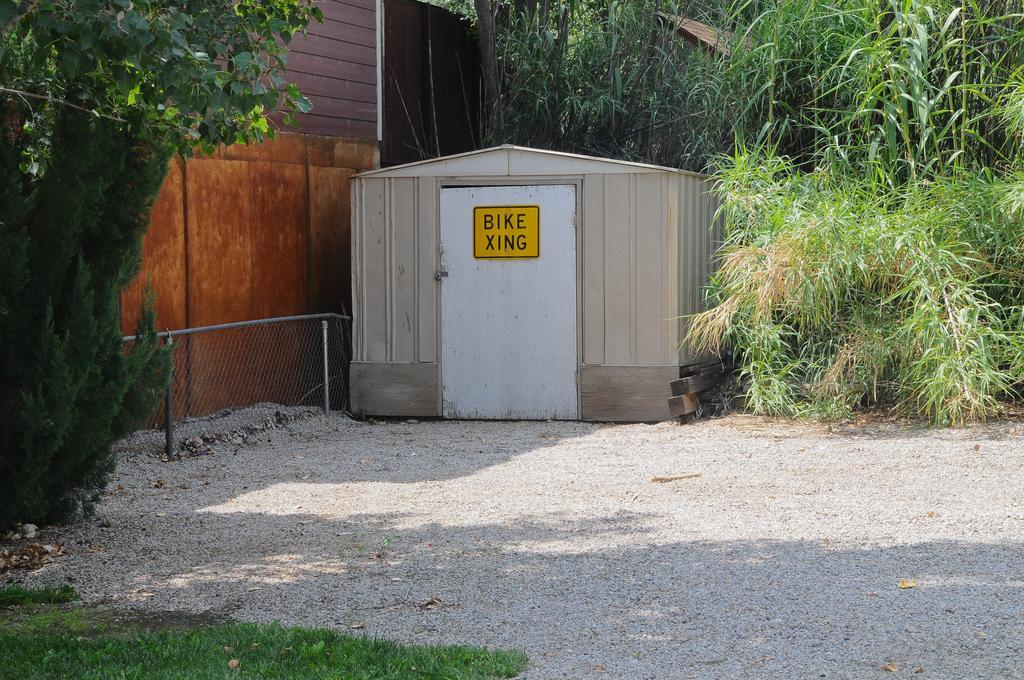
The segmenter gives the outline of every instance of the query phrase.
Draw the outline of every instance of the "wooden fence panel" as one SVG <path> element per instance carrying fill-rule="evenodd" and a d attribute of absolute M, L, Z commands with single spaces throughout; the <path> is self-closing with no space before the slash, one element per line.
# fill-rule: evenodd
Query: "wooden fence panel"
<path fill-rule="evenodd" d="M 346 168 L 311 166 L 309 168 L 309 193 L 310 227 L 313 278 L 311 293 L 315 308 L 345 313 L 351 311 L 351 219 L 349 177 L 356 171 Z"/>
<path fill-rule="evenodd" d="M 249 199 L 251 224 L 239 226 L 252 244 L 251 261 L 235 266 L 250 267 L 254 289 L 259 292 L 248 302 L 248 318 L 254 319 L 303 313 L 309 309 L 310 252 L 306 169 L 303 165 L 265 162 L 249 163 Z"/>
<path fill-rule="evenodd" d="M 470 35 L 468 23 L 456 15 L 436 6 L 410 0 L 384 0 L 383 125 L 381 165 L 391 165 L 471 150 L 478 146 L 479 96 L 479 66 L 477 45 Z"/>
<path fill-rule="evenodd" d="M 273 142 L 251 146 L 234 146 L 219 150 L 214 157 L 175 161 L 153 210 L 150 230 L 144 239 L 142 268 L 138 277 L 122 294 L 122 324 L 126 335 L 134 332 L 143 287 L 148 277 L 155 290 L 158 329 L 177 329 L 278 316 L 322 312 L 350 311 L 350 200 L 348 179 L 356 172 L 377 166 L 375 142 L 284 133 Z M 185 414 L 198 415 L 259 399 L 294 398 L 296 386 L 287 376 L 310 371 L 305 364 L 317 340 L 315 330 L 294 328 L 247 337 L 244 332 L 204 334 L 184 342 L 176 352 L 176 391 L 185 397 Z"/>
<path fill-rule="evenodd" d="M 145 288 L 150 285 L 156 295 L 155 308 L 159 330 L 184 328 L 187 322 L 185 283 L 186 253 L 183 190 L 183 164 L 179 158 L 171 161 L 167 177 L 152 210 L 151 223 L 143 242 L 142 253 L 143 267 L 136 279 L 123 290 L 121 297 L 122 319 L 122 332 L 127 335 L 135 334 Z"/>

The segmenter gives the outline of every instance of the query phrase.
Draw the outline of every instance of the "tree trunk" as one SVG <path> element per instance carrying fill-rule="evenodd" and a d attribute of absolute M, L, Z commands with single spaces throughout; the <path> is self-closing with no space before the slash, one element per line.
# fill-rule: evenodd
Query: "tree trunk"
<path fill-rule="evenodd" d="M 503 110 L 501 96 L 500 72 L 497 55 L 496 24 L 494 11 L 489 0 L 474 0 L 477 15 L 478 25 L 481 70 L 483 83 L 483 115 L 484 127 L 482 138 L 492 142 L 499 141 L 503 128 Z"/>

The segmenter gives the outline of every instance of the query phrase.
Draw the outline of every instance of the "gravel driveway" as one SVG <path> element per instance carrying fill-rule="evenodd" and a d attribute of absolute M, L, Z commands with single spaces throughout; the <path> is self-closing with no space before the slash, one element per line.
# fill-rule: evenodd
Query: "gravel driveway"
<path fill-rule="evenodd" d="M 160 433 L 140 435 L 127 444 L 119 475 L 94 519 L 65 531 L 45 530 L 42 538 L 65 540 L 70 555 L 24 578 L 39 582 L 72 581 L 87 600 L 144 609 L 207 612 L 248 620 L 331 626 L 411 642 L 523 647 L 531 658 L 526 677 L 885 677 L 911 675 L 915 677 L 1024 677 L 1024 425 L 1006 423 L 945 433 L 891 424 L 830 429 L 737 416 L 693 424 L 625 425 L 537 422 L 358 422 L 309 414 L 304 418 L 259 434 L 266 442 L 213 445 L 211 454 L 168 463 L 158 460 Z M 657 484 L 652 476 L 701 475 Z M 229 419 L 201 425 L 214 430 L 232 425 Z"/>

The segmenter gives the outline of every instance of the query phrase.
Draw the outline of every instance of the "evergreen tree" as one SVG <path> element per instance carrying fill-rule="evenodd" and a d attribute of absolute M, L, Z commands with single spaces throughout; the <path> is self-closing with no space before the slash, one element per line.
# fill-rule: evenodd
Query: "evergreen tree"
<path fill-rule="evenodd" d="M 0 527 L 18 520 L 53 521 L 90 502 L 114 468 L 109 442 L 127 432 L 158 400 L 167 375 L 167 356 L 158 349 L 149 316 L 131 353 L 122 352 L 118 295 L 138 267 L 140 238 L 147 226 L 149 210 L 163 179 L 169 155 L 166 150 L 142 144 L 131 146 L 114 124 L 68 108 L 58 116 L 51 167 L 26 196 L 16 194 L 1 203 L 5 252 L 17 254 L 3 281 L 4 315 L 0 324 L 0 382 L 7 387 L 0 395 L 0 413 L 5 414 L 0 434 Z M 18 177 L 18 157 L 8 152 L 3 177 Z"/>
<path fill-rule="evenodd" d="M 105 486 L 114 467 L 110 444 L 135 426 L 156 407 L 169 375 L 169 359 L 154 333 L 151 305 L 144 310 L 137 342 L 126 352 L 121 339 L 119 293 L 139 270 L 141 241 L 172 154 L 236 141 L 259 140 L 270 131 L 265 114 L 282 104 L 291 111 L 308 105 L 292 86 L 284 87 L 280 79 L 286 41 L 316 13 L 306 0 L 113 2 L 99 0 L 19 2 L 0 0 L 0 84 L 0 410 L 0 528 L 17 521 L 52 522 L 90 505 Z"/>

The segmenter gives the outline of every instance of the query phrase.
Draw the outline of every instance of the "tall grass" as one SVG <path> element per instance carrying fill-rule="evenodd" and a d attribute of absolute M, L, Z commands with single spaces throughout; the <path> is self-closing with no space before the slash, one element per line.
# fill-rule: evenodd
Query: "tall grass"
<path fill-rule="evenodd" d="M 882 191 L 872 182 L 824 171 L 799 173 L 783 159 L 743 153 L 719 174 L 729 232 L 714 283 L 714 307 L 694 319 L 688 340 L 699 349 L 717 351 L 726 343 L 739 349 L 749 405 L 759 413 L 840 417 L 863 403 L 893 403 L 907 413 L 928 415 L 935 423 L 952 424 L 984 418 L 998 410 L 998 398 L 1011 395 L 1024 373 L 1024 341 L 1021 310 L 1024 303 L 1024 224 L 1002 206 L 1002 182 L 981 174 L 908 185 L 899 193 Z"/>
<path fill-rule="evenodd" d="M 634 0 L 628 1 L 568 3 L 544 12 L 545 4 L 520 11 L 510 7 L 505 30 L 499 35 L 505 128 L 494 133 L 494 142 L 505 142 L 693 168 L 705 167 L 709 159 L 729 149 L 733 135 L 733 121 L 739 117 L 746 98 L 742 85 L 730 82 L 730 74 L 718 67 L 721 58 L 689 47 L 658 18 L 656 14 L 682 12 L 674 0 Z"/>
<path fill-rule="evenodd" d="M 798 111 L 776 110 L 762 144 L 752 148 L 740 146 L 720 163 L 718 174 L 728 235 L 711 291 L 712 309 L 694 318 L 688 341 L 700 349 L 716 350 L 726 343 L 738 349 L 751 407 L 769 414 L 838 416 L 864 404 L 893 404 L 906 413 L 927 415 L 934 423 L 953 424 L 982 419 L 1000 411 L 1000 399 L 1016 397 L 1024 375 L 1024 193 L 1019 179 L 1020 137 L 1012 126 L 1024 119 L 1020 79 L 1024 53 L 1024 22 L 1010 3 L 928 3 L 921 0 L 887 0 L 881 10 L 837 11 L 805 3 L 820 34 L 844 45 L 834 58 L 815 67 L 820 86 Z M 856 32 L 842 30 L 848 20 L 862 27 Z"/>

